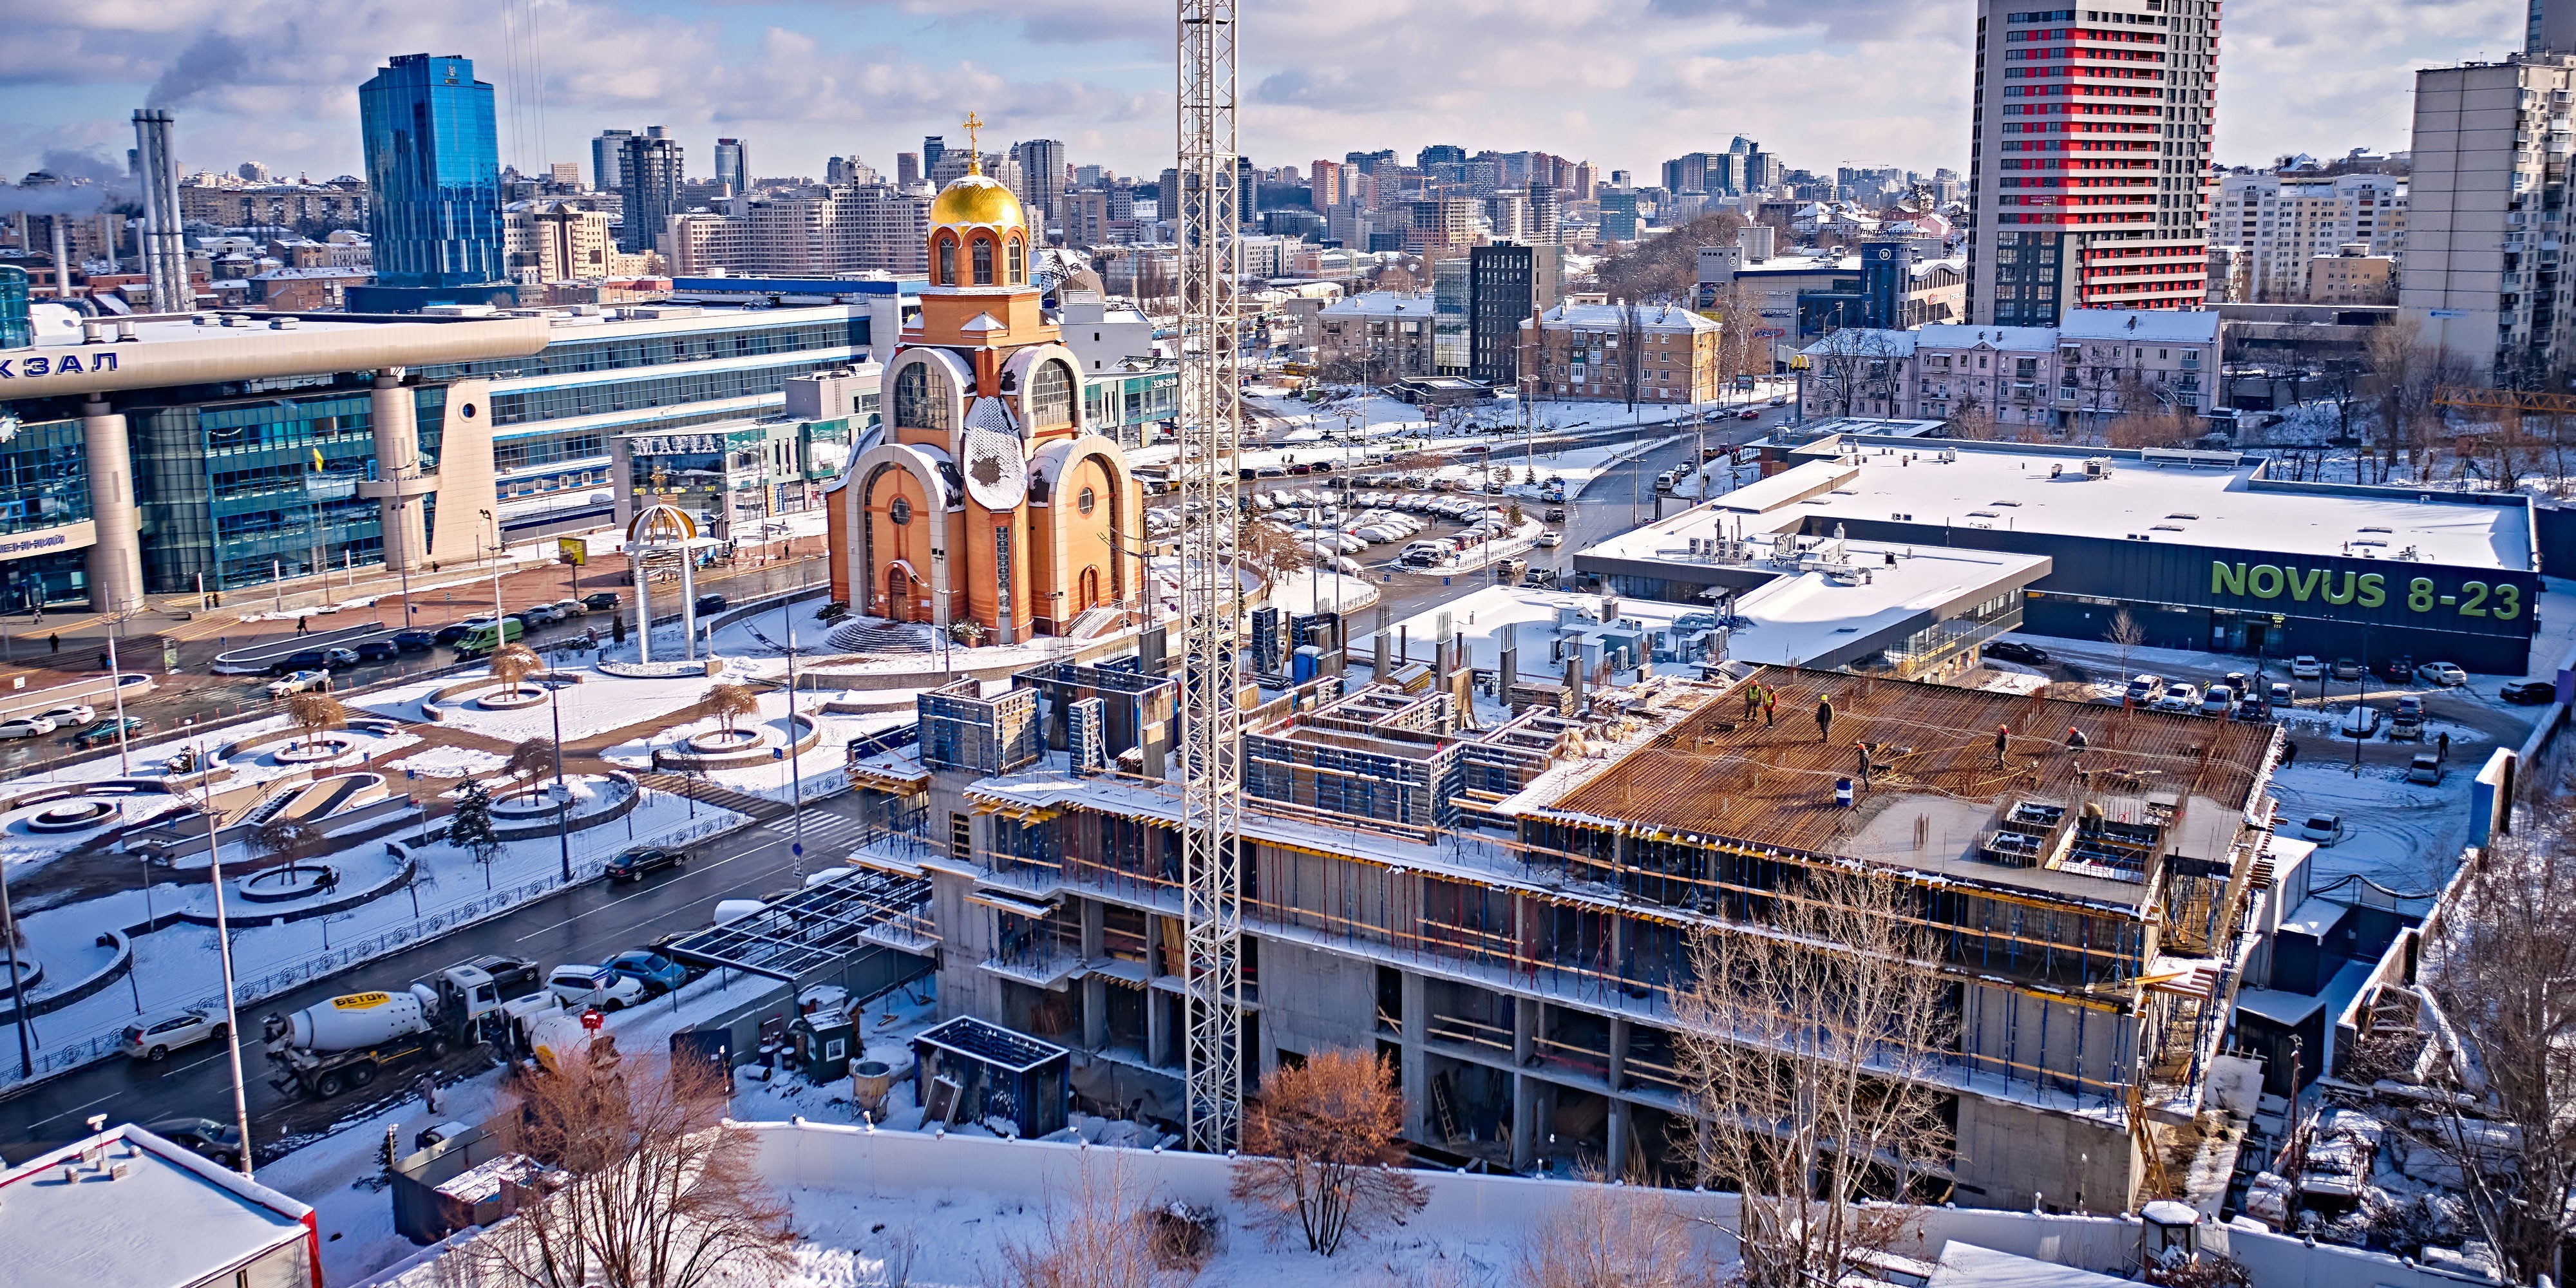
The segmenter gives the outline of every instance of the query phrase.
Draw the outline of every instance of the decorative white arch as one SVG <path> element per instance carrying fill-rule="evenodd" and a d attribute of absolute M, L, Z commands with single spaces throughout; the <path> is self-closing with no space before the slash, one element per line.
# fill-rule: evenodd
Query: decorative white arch
<path fill-rule="evenodd" d="M 1034 376 L 1040 363 L 1049 360 L 1061 361 L 1071 379 L 1072 403 L 1070 424 L 1078 435 L 1085 431 L 1085 386 L 1082 363 L 1070 348 L 1058 342 L 1045 342 L 1020 349 L 1005 362 L 1002 368 L 1015 412 L 1021 424 L 1033 433 L 1037 427 L 1030 403 Z"/>
<path fill-rule="evenodd" d="M 948 576 L 949 512 L 960 502 L 946 476 L 955 471 L 947 454 L 924 446 L 886 442 L 854 457 L 838 484 L 846 509 L 847 529 L 855 534 L 858 545 L 854 582 L 871 583 L 880 575 L 873 553 L 874 530 L 867 513 L 867 500 L 877 478 L 888 469 L 908 472 L 933 504 L 914 521 L 930 524 L 933 626 L 944 631 L 948 624 Z M 872 597 L 878 587 L 871 584 L 869 593 Z"/>
<path fill-rule="evenodd" d="M 901 350 L 886 365 L 880 377 L 880 387 L 884 392 L 880 418 L 890 436 L 899 430 L 926 428 L 900 425 L 896 417 L 895 392 L 901 372 L 915 365 L 926 365 L 945 382 L 946 392 L 948 447 L 952 455 L 958 444 L 957 435 L 962 432 L 969 395 L 974 386 L 973 371 L 954 354 L 936 347 L 918 346 Z"/>
<path fill-rule="evenodd" d="M 1075 438 L 1053 441 L 1040 448 L 1030 459 L 1032 521 L 1046 523 L 1053 538 L 1062 539 L 1056 506 L 1060 485 L 1074 474 L 1075 468 L 1085 458 L 1099 458 L 1111 480 L 1110 526 L 1112 550 L 1110 600 L 1123 603 L 1143 584 L 1141 570 L 1129 570 L 1126 562 L 1137 553 L 1129 543 L 1140 538 L 1141 514 L 1137 512 L 1131 473 L 1122 448 L 1113 439 L 1097 434 L 1086 434 Z"/>

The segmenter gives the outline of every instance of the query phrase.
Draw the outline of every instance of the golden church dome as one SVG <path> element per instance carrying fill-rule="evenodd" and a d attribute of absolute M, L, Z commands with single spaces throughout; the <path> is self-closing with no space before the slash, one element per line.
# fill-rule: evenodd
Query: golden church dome
<path fill-rule="evenodd" d="M 969 173 L 953 181 L 934 199 L 929 216 L 931 227 L 982 227 L 1001 231 L 1016 230 L 1027 232 L 1027 221 L 1021 201 L 1003 183 L 979 173 Z"/>

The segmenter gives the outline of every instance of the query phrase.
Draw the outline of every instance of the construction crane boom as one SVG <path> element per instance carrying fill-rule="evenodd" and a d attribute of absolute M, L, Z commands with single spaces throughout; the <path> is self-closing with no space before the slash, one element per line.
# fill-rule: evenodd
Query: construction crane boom
<path fill-rule="evenodd" d="M 1178 464 L 1186 523 L 1181 548 L 1183 787 L 1182 851 L 1187 1145 L 1218 1153 L 1234 1146 L 1242 1111 L 1241 843 L 1240 652 L 1244 592 L 1232 561 L 1241 436 L 1237 118 L 1238 34 L 1235 0 L 1178 0 L 1178 101 L 1180 445 Z"/>
<path fill-rule="evenodd" d="M 2466 386 L 2446 385 L 2437 389 L 2434 402 L 2437 406 L 2543 415 L 2576 415 L 2576 394 L 2566 394 Z"/>

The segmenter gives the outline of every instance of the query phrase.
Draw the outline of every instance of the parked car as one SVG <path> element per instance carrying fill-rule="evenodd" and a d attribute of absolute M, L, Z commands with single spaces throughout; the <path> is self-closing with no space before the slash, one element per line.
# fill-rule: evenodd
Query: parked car
<path fill-rule="evenodd" d="M 526 628 L 531 629 L 557 624 L 563 620 L 563 615 L 553 604 L 538 604 L 511 615 L 518 618 Z"/>
<path fill-rule="evenodd" d="M 1561 524 L 1565 521 L 1566 515 L 1563 507 L 1551 507 L 1544 512 L 1544 521 L 1551 524 Z"/>
<path fill-rule="evenodd" d="M 657 996 L 669 992 L 687 982 L 688 973 L 685 967 L 658 952 L 639 949 L 620 953 L 607 959 L 603 965 L 621 975 L 635 980 L 644 986 L 648 996 Z"/>
<path fill-rule="evenodd" d="M 1985 655 L 2009 662 L 2026 665 L 2042 665 L 2050 662 L 2050 655 L 2040 648 L 2008 639 L 1999 639 L 1987 643 L 1983 649 Z"/>
<path fill-rule="evenodd" d="M 566 964 L 555 967 L 548 975 L 547 988 L 570 1008 L 593 1007 L 604 1012 L 613 1012 L 646 1000 L 646 990 L 640 981 L 600 966 Z"/>
<path fill-rule="evenodd" d="M 2387 734 L 2390 741 L 2421 741 L 2423 737 L 2425 710 L 2421 696 L 2409 694 L 2400 697 Z"/>
<path fill-rule="evenodd" d="M 635 846 L 615 856 L 605 865 L 603 876 L 612 883 L 638 881 L 650 873 L 666 869 L 678 869 L 686 866 L 686 852 L 675 847 L 649 846 Z"/>
<path fill-rule="evenodd" d="M 2499 692 L 2500 699 L 2508 704 L 2521 705 L 2538 705 L 2555 701 L 2556 689 L 2554 683 L 2546 681 L 2519 681 L 2504 685 Z"/>
<path fill-rule="evenodd" d="M 698 615 L 702 616 L 724 611 L 728 605 L 726 596 L 711 593 L 699 596 L 694 605 L 694 612 Z"/>
<path fill-rule="evenodd" d="M 618 608 L 620 603 L 619 597 L 613 592 L 593 592 L 583 597 L 582 602 L 587 610 L 594 611 L 612 611 Z"/>
<path fill-rule="evenodd" d="M 56 722 L 41 715 L 29 715 L 0 722 L 0 739 L 23 739 L 40 737 L 54 732 L 58 726 Z"/>
<path fill-rule="evenodd" d="M 2292 686 L 2285 682 L 2274 682 L 2270 685 L 2269 702 L 2276 708 L 2285 709 L 2294 708 L 2296 699 Z"/>
<path fill-rule="evenodd" d="M 148 1124 L 148 1130 L 228 1169 L 237 1169 L 241 1163 L 238 1126 L 194 1117 L 160 1120 Z"/>
<path fill-rule="evenodd" d="M 398 632 L 392 639 L 397 651 L 404 653 L 422 652 L 431 649 L 436 642 L 434 633 L 427 630 L 409 629 Z"/>
<path fill-rule="evenodd" d="M 2337 658 L 2332 666 L 2333 678 L 2338 681 L 2358 681 L 2364 678 L 2365 671 L 2361 663 L 2353 658 Z"/>
<path fill-rule="evenodd" d="M 513 955 L 494 954 L 474 958 L 463 964 L 481 969 L 492 977 L 501 1000 L 508 1001 L 537 992 L 542 986 L 542 971 L 534 960 Z"/>
<path fill-rule="evenodd" d="M 1757 420 L 1761 413 L 1756 409 L 1748 408 L 1737 413 L 1737 419 L 1748 421 Z"/>
<path fill-rule="evenodd" d="M 2314 842 L 2321 846 L 2330 846 L 2345 838 L 2346 829 L 2338 814 L 2318 814 L 2310 817 L 2299 827 L 2298 832 L 2301 837 Z"/>
<path fill-rule="evenodd" d="M 2235 692 L 2226 684 L 2214 684 L 2205 691 L 2200 707 L 2200 714 L 2210 717 L 2223 718 L 2230 714 L 2236 703 Z"/>
<path fill-rule="evenodd" d="M 103 721 L 73 736 L 69 741 L 77 748 L 87 749 L 115 742 L 119 736 L 139 733 L 146 728 L 146 722 L 140 717 L 128 716 L 121 719 L 113 718 Z"/>
<path fill-rule="evenodd" d="M 90 723 L 96 719 L 95 707 L 86 703 L 74 703 L 50 709 L 43 713 L 45 718 L 53 720 L 58 728 L 69 728 Z"/>
<path fill-rule="evenodd" d="M 327 651 L 319 648 L 299 651 L 270 666 L 269 671 L 271 675 L 283 675 L 302 670 L 322 670 L 327 668 Z"/>
<path fill-rule="evenodd" d="M 2412 757 L 2406 777 L 2409 782 L 2438 786 L 2443 780 L 2446 771 L 2438 756 L 2432 753 L 2419 753 Z"/>
<path fill-rule="evenodd" d="M 267 687 L 268 695 L 274 699 L 309 691 L 326 691 L 330 688 L 331 676 L 327 671 L 316 670 L 300 670 L 272 682 Z"/>
<path fill-rule="evenodd" d="M 2344 716 L 2338 724 L 2338 731 L 2341 736 L 2363 739 L 2373 736 L 2378 730 L 2382 717 L 2381 711 L 2366 704 L 2355 704 Z"/>
<path fill-rule="evenodd" d="M 2323 676 L 2323 666 L 2319 659 L 2310 655 L 2300 655 L 2291 662 L 2291 673 L 2294 679 L 2317 679 Z"/>
<path fill-rule="evenodd" d="M 554 602 L 551 606 L 561 619 L 569 619 L 586 615 L 588 606 L 580 599 L 568 598 Z"/>
<path fill-rule="evenodd" d="M 396 657 L 400 650 L 394 640 L 389 638 L 362 642 L 354 651 L 361 662 L 378 662 L 390 660 Z"/>
<path fill-rule="evenodd" d="M 2422 682 L 2443 687 L 2457 687 L 2465 685 L 2468 681 L 2467 673 L 2461 668 L 2448 662 L 2436 661 L 2424 663 L 2415 669 L 2416 679 Z"/>
<path fill-rule="evenodd" d="M 2231 714 L 2233 719 L 2248 722 L 2265 720 L 2271 717 L 2271 705 L 2269 697 L 2261 688 L 2249 687 L 2237 701 Z"/>
<path fill-rule="evenodd" d="M 125 1029 L 120 1048 L 129 1058 L 153 1062 L 165 1060 L 171 1052 L 208 1040 L 220 1042 L 228 1036 L 230 1031 L 220 1012 L 200 1009 L 193 1009 L 148 1018 Z"/>
<path fill-rule="evenodd" d="M 2186 682 L 2178 682 L 2168 686 L 2155 702 L 2156 710 L 2197 715 L 2202 705 L 2201 695 L 2196 685 Z"/>
<path fill-rule="evenodd" d="M 438 628 L 433 635 L 434 643 L 440 645 L 454 645 L 472 631 L 478 628 L 489 624 L 490 618 L 470 618 L 463 621 L 448 624 Z"/>
<path fill-rule="evenodd" d="M 2123 697 L 2123 704 L 2135 708 L 2143 708 L 2153 702 L 2162 692 L 2166 683 L 2163 677 L 2148 673 L 2142 673 L 2133 677 Z"/>

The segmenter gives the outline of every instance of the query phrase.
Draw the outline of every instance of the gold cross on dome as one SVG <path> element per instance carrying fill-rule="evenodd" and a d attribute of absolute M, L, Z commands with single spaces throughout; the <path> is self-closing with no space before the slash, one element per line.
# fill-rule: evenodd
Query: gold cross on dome
<path fill-rule="evenodd" d="M 969 143 L 968 150 L 971 164 L 976 164 L 979 169 L 980 158 L 979 132 L 984 123 L 976 113 L 970 112 L 963 124 L 969 135 Z"/>

